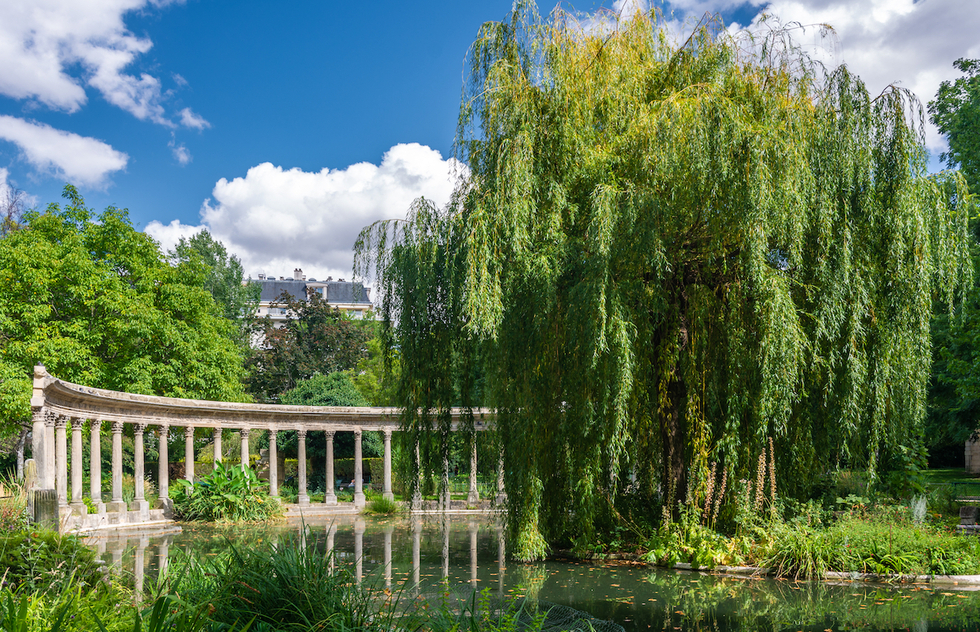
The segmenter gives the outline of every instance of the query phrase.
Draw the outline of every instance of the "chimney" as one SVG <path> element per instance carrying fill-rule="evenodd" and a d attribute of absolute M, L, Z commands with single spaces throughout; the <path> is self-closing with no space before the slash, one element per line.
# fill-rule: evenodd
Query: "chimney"
<path fill-rule="evenodd" d="M 265 276 L 267 276 L 263 273 L 258 273 L 258 279 L 261 280 L 265 280 Z"/>
<path fill-rule="evenodd" d="M 293 278 L 296 280 L 305 280 L 305 275 L 303 275 L 302 269 L 298 268 L 296 268 L 295 270 L 294 268 L 294 273 Z"/>

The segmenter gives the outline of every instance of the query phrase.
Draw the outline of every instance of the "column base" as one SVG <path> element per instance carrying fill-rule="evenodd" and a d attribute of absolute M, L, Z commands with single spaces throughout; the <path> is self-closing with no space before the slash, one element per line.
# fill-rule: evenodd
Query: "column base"
<path fill-rule="evenodd" d="M 394 501 L 394 494 L 391 492 L 384 492 L 383 494 L 383 498 L 388 501 Z"/>
<path fill-rule="evenodd" d="M 130 505 L 130 511 L 139 511 L 141 520 L 145 521 L 149 519 L 149 503 L 144 499 L 140 499 L 138 500 L 134 500 Z"/>
<path fill-rule="evenodd" d="M 116 501 L 111 501 L 107 506 L 107 512 L 114 513 L 124 513 L 128 511 L 128 506 L 126 502 L 121 500 Z"/>
<path fill-rule="evenodd" d="M 72 515 L 80 516 L 84 516 L 88 514 L 88 509 L 84 502 L 80 501 L 76 501 L 69 504 Z"/>
<path fill-rule="evenodd" d="M 168 497 L 158 498 L 155 509 L 162 509 L 166 518 L 171 519 L 173 518 L 173 514 L 174 508 L 173 501 Z"/>
<path fill-rule="evenodd" d="M 363 509 L 366 505 L 366 498 L 363 492 L 355 492 L 354 497 L 354 505 L 355 509 Z"/>
<path fill-rule="evenodd" d="M 106 504 L 100 500 L 94 500 L 90 502 L 95 506 L 95 510 L 90 513 L 98 514 L 102 514 L 106 513 Z"/>
<path fill-rule="evenodd" d="M 330 506 L 334 506 L 338 504 L 338 500 L 336 494 L 332 492 L 328 492 L 330 493 L 325 494 L 324 504 Z"/>
<path fill-rule="evenodd" d="M 472 505 L 479 503 L 480 499 L 479 493 L 475 490 L 470 490 L 467 500 L 467 504 Z"/>
<path fill-rule="evenodd" d="M 297 500 L 297 504 L 301 506 L 308 506 L 310 503 L 310 497 L 306 494 L 299 495 Z"/>

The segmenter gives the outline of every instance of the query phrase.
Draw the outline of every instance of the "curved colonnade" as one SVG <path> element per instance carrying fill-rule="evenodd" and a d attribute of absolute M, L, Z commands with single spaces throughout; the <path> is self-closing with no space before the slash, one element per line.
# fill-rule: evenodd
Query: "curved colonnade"
<path fill-rule="evenodd" d="M 307 490 L 306 436 L 312 432 L 324 432 L 327 444 L 325 471 L 327 487 L 323 506 L 337 506 L 334 471 L 333 439 L 336 432 L 353 432 L 355 440 L 354 469 L 354 510 L 365 506 L 361 444 L 362 431 L 380 431 L 384 438 L 384 458 L 383 495 L 393 500 L 391 473 L 391 435 L 399 429 L 399 412 L 397 408 L 295 406 L 195 400 L 134 394 L 87 387 L 54 378 L 41 365 L 35 367 L 32 398 L 32 451 L 38 474 L 37 488 L 56 490 L 62 529 L 93 529 L 166 520 L 170 519 L 168 438 L 171 432 L 184 431 L 185 479 L 194 481 L 194 436 L 197 428 L 209 428 L 214 432 L 215 462 L 220 460 L 222 430 L 240 432 L 242 463 L 248 464 L 250 430 L 266 430 L 269 434 L 269 482 L 271 495 L 279 496 L 276 432 L 293 430 L 298 432 L 298 506 L 311 506 Z M 90 459 L 90 503 L 96 510 L 91 512 L 83 499 L 83 428 L 89 422 L 90 454 L 101 454 L 101 427 L 109 423 L 112 444 L 111 499 L 103 503 L 101 460 Z M 152 510 L 144 496 L 144 433 L 154 431 L 159 438 L 158 507 Z M 122 434 L 127 423 L 133 427 L 135 496 L 131 504 L 122 500 Z M 471 456 L 469 503 L 479 500 L 476 483 L 476 443 Z M 475 411 L 474 428 L 478 431 L 487 430 L 486 411 Z M 456 408 L 452 412 L 455 425 L 464 413 Z M 69 459 L 67 434 L 71 432 L 71 454 Z"/>

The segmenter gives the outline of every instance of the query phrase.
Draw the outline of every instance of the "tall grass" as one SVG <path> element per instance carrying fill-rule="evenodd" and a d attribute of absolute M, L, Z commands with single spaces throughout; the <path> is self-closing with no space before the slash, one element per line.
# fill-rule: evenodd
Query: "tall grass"
<path fill-rule="evenodd" d="M 8 533 L 26 527 L 28 520 L 27 510 L 28 506 L 27 493 L 22 483 L 9 473 L 0 477 L 0 534 Z"/>

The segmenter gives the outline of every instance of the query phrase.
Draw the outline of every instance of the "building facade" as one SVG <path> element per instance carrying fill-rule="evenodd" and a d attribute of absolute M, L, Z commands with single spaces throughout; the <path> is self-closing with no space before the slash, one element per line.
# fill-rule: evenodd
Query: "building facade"
<path fill-rule="evenodd" d="M 257 279 L 249 282 L 261 284 L 260 302 L 257 311 L 257 317 L 269 317 L 274 323 L 283 322 L 292 317 L 287 308 L 274 304 L 284 291 L 296 299 L 306 299 L 309 292 L 315 292 L 327 303 L 354 319 L 363 319 L 374 309 L 370 297 L 370 288 L 365 288 L 362 283 L 329 277 L 322 282 L 312 278 L 308 279 L 298 267 L 291 277 L 278 277 L 259 274 Z"/>

